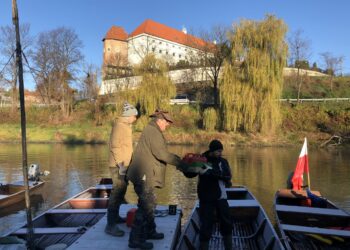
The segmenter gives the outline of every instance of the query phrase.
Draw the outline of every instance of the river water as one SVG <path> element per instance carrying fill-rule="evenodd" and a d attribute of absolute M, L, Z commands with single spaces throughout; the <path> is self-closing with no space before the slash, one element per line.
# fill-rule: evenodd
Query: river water
<path fill-rule="evenodd" d="M 35 203 L 33 210 L 34 216 L 48 209 L 79 192 L 97 183 L 101 177 L 108 177 L 108 169 L 107 165 L 108 153 L 107 145 L 78 145 L 70 146 L 59 144 L 28 144 L 28 163 L 38 163 L 42 170 L 48 170 L 51 174 L 44 178 L 46 182 L 43 193 L 43 200 Z M 277 189 L 285 187 L 286 179 L 290 171 L 294 170 L 301 148 L 301 147 L 284 147 L 280 148 L 270 147 L 255 148 L 249 147 L 233 147 L 224 149 L 224 156 L 229 161 L 233 176 L 233 185 L 246 185 L 263 206 L 270 219 L 274 219 L 272 210 L 274 193 Z M 333 148 L 331 149 L 309 149 L 309 158 L 311 185 L 312 189 L 316 190 L 345 210 L 350 211 L 350 148 Z M 185 222 L 196 200 L 196 186 L 197 178 L 187 179 L 172 166 L 168 166 L 166 176 L 166 187 L 157 191 L 157 199 L 159 204 L 179 204 L 184 210 L 183 224 Z M 22 180 L 21 159 L 21 144 L 0 144 L 0 183 L 4 183 Z M 0 218 L 0 235 L 10 231 L 22 224 L 26 218 L 24 209 L 16 213 Z M 181 156 L 189 152 L 197 153 L 205 151 L 204 147 L 184 146 L 169 146 L 169 150 Z M 132 185 L 129 185 L 126 197 L 129 203 L 136 203 L 137 199 L 134 193 Z"/>

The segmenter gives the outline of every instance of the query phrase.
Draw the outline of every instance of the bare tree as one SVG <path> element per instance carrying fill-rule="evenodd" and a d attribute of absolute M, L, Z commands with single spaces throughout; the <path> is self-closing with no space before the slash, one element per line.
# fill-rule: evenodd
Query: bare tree
<path fill-rule="evenodd" d="M 98 82 L 99 70 L 96 65 L 91 64 L 89 64 L 85 66 L 83 71 L 85 75 L 82 80 L 81 83 L 81 88 L 82 96 L 84 99 L 95 100 L 97 99 L 99 89 Z"/>
<path fill-rule="evenodd" d="M 0 37 L 1 65 L 0 69 L 2 72 L 0 79 L 0 84 L 11 89 L 12 105 L 12 111 L 16 108 L 18 100 L 17 79 L 17 70 L 15 57 L 16 41 L 15 26 L 2 26 L 0 29 Z M 33 39 L 30 35 L 30 24 L 24 24 L 20 26 L 20 32 L 22 48 L 22 51 L 27 54 L 31 54 L 30 48 L 33 43 Z"/>
<path fill-rule="evenodd" d="M 330 75 L 330 82 L 331 92 L 333 89 L 333 79 L 340 71 L 340 74 L 342 70 L 342 66 L 344 59 L 344 57 L 342 56 L 337 57 L 332 54 L 329 52 L 325 52 L 320 54 L 324 61 L 325 67 L 325 72 Z"/>
<path fill-rule="evenodd" d="M 302 62 L 308 61 L 309 57 L 311 56 L 310 47 L 311 41 L 306 38 L 303 37 L 303 30 L 299 29 L 292 33 L 292 34 L 288 39 L 290 55 L 289 60 L 291 65 L 292 65 L 297 68 L 297 84 L 298 88 L 297 97 L 297 103 L 299 103 L 301 88 L 303 82 L 303 78 L 301 74 L 300 75 L 300 70 L 302 67 Z"/>
<path fill-rule="evenodd" d="M 74 90 L 71 86 L 71 82 L 75 79 L 76 74 L 79 69 L 79 65 L 83 58 L 81 51 L 82 43 L 75 32 L 71 28 L 61 27 L 50 31 L 40 33 L 39 36 L 34 56 L 34 60 L 37 71 L 36 73 L 37 87 L 45 102 L 50 103 L 54 101 L 59 103 L 64 116 L 69 116 L 72 110 Z"/>
<path fill-rule="evenodd" d="M 191 61 L 198 66 L 204 67 L 206 76 L 212 84 L 213 90 L 214 104 L 217 109 L 219 102 L 218 87 L 219 89 L 219 76 L 225 59 L 229 57 L 231 52 L 230 48 L 230 44 L 228 40 L 228 28 L 223 26 L 218 25 L 213 27 L 208 31 L 204 31 L 200 32 L 199 36 L 201 39 L 194 38 L 191 42 L 198 51 L 191 56 Z"/>

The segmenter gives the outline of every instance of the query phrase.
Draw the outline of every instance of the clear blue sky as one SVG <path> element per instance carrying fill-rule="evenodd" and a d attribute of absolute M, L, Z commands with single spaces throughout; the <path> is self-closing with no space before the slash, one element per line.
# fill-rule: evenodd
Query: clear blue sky
<path fill-rule="evenodd" d="M 350 74 L 350 0 L 336 0 L 332 1 L 320 0 L 295 1 L 279 0 L 239 0 L 212 1 L 204 0 L 146 0 L 54 0 L 18 0 L 20 23 L 30 23 L 32 36 L 41 32 L 50 30 L 62 26 L 70 27 L 74 29 L 84 44 L 83 51 L 87 63 L 92 63 L 100 66 L 102 61 L 103 44 L 101 40 L 112 25 L 122 26 L 129 33 L 145 20 L 149 18 L 179 30 L 184 26 L 189 30 L 209 29 L 216 24 L 229 25 L 243 18 L 247 19 L 262 20 L 267 13 L 275 15 L 285 21 L 289 28 L 289 32 L 299 29 L 304 30 L 304 36 L 311 41 L 311 63 L 316 61 L 319 66 L 323 66 L 319 54 L 328 51 L 337 56 L 344 56 L 343 73 Z M 0 26 L 12 24 L 11 15 L 11 0 L 0 0 Z M 33 83 L 27 83 L 26 88 L 34 89 Z"/>

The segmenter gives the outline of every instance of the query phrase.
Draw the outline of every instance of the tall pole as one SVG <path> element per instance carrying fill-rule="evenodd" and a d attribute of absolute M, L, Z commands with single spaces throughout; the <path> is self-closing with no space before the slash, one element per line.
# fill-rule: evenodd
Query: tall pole
<path fill-rule="evenodd" d="M 33 228 L 31 210 L 29 190 L 28 179 L 27 149 L 26 142 L 26 117 L 25 112 L 24 89 L 23 73 L 22 56 L 22 52 L 20 40 L 19 22 L 17 4 L 16 0 L 12 0 L 12 14 L 13 24 L 15 25 L 16 37 L 16 64 L 18 68 L 19 92 L 20 103 L 21 117 L 21 126 L 22 148 L 22 166 L 24 182 L 25 190 L 26 216 L 27 214 L 27 247 L 30 249 L 34 249 L 33 238 Z"/>

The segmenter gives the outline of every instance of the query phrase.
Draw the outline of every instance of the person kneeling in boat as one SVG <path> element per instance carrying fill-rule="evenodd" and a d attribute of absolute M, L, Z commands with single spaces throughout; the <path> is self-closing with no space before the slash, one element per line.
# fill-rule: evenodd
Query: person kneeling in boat
<path fill-rule="evenodd" d="M 212 140 L 209 145 L 209 150 L 203 154 L 212 168 L 202 173 L 199 173 L 199 179 L 197 189 L 199 201 L 200 227 L 200 249 L 204 250 L 209 248 L 209 242 L 212 235 L 212 231 L 214 222 L 214 212 L 216 211 L 217 216 L 220 223 L 220 231 L 223 237 L 225 250 L 232 249 L 232 225 L 225 187 L 229 187 L 232 186 L 231 179 L 232 177 L 228 161 L 222 157 L 223 147 L 222 143 L 218 140 Z M 183 172 L 186 177 L 192 178 L 198 175 L 198 174 L 194 173 Z"/>

